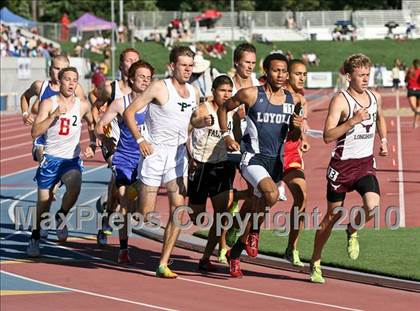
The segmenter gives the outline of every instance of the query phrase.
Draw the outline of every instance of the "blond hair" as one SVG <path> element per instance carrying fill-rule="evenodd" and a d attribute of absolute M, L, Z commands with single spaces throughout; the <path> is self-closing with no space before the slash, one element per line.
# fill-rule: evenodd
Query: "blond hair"
<path fill-rule="evenodd" d="M 359 53 L 358 54 L 354 54 L 350 56 L 345 60 L 344 65 L 344 70 L 346 74 L 352 74 L 356 68 L 369 67 L 373 66 L 372 65 L 370 58 L 363 54 Z"/>

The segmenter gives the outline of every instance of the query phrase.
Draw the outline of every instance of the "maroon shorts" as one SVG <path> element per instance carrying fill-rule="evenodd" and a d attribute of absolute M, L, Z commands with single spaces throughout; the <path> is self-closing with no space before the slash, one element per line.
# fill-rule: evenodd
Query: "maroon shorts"
<path fill-rule="evenodd" d="M 350 192 L 356 189 L 356 185 L 359 180 L 364 177 L 369 175 L 374 176 L 376 175 L 374 164 L 374 159 L 373 155 L 365 158 L 358 159 L 340 160 L 333 158 L 331 160 L 327 170 L 327 191 L 331 193 L 345 193 Z"/>

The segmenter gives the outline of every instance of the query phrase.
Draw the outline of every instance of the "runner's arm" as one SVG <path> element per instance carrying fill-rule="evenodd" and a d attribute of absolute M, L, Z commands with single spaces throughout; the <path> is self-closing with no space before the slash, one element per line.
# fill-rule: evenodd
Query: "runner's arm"
<path fill-rule="evenodd" d="M 38 115 L 36 117 L 32 126 L 31 134 L 34 139 L 39 136 L 45 133 L 53 122 L 58 119 L 58 118 L 60 114 L 58 110 L 58 107 L 55 111 L 51 111 L 52 105 L 50 99 L 45 99 L 47 100 L 42 101 Z"/>
<path fill-rule="evenodd" d="M 122 115 L 123 114 L 122 99 L 118 99 L 114 101 L 108 106 L 108 107 L 107 111 L 103 114 L 102 118 L 100 118 L 96 124 L 95 129 L 95 133 L 98 138 L 102 141 L 105 139 L 104 130 L 103 130 L 118 114 Z"/>
<path fill-rule="evenodd" d="M 385 117 L 384 118 L 382 107 L 382 100 L 381 95 L 375 92 L 375 95 L 377 99 L 377 118 L 376 120 L 377 132 L 380 138 L 380 153 L 378 153 L 382 156 L 387 156 L 388 152 L 387 129 Z"/>
<path fill-rule="evenodd" d="M 38 96 L 39 93 L 42 85 L 41 81 L 38 80 L 33 82 L 31 86 L 23 93 L 20 99 L 20 101 L 22 116 L 24 123 L 24 124 L 28 125 L 32 124 L 34 120 L 33 119 L 30 115 L 29 107 L 30 105 L 30 99 L 34 96 Z"/>
<path fill-rule="evenodd" d="M 86 100 L 85 99 L 80 101 L 83 108 L 83 119 L 87 122 L 89 138 L 90 138 L 90 142 L 85 151 L 84 154 L 87 158 L 91 158 L 94 156 L 96 148 L 96 138 L 94 130 L 94 122 L 93 117 L 91 111 L 91 107 L 90 103 Z"/>
<path fill-rule="evenodd" d="M 208 113 L 205 103 L 199 105 L 197 109 L 193 112 L 191 116 L 190 123 L 193 128 L 202 128 L 208 126 L 210 126 L 214 124 L 214 117 Z"/>

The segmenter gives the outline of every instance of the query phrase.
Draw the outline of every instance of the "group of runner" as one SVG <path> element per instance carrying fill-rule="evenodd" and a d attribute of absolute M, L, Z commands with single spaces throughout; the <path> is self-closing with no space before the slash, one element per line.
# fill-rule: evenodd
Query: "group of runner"
<path fill-rule="evenodd" d="M 119 230 L 120 248 L 118 262 L 123 265 L 131 262 L 128 245 L 127 223 L 138 219 L 128 219 L 129 212 L 137 211 L 144 216 L 146 223 L 155 208 L 158 189 L 165 185 L 168 195 L 170 212 L 164 235 L 162 253 L 155 275 L 165 278 L 176 278 L 177 274 L 168 267 L 171 254 L 181 229 L 176 223 L 182 223 L 183 213 L 175 213 L 177 208 L 187 203 L 192 211 L 189 216 L 195 222 L 199 213 L 205 211 L 207 198 L 211 199 L 214 214 L 239 213 L 241 219 L 246 219 L 246 230 L 236 239 L 238 222 L 219 235 L 215 222 L 210 230 L 206 247 L 198 266 L 200 270 L 211 272 L 219 268 L 209 259 L 219 242 L 219 262 L 228 264 L 231 277 L 241 277 L 240 256 L 244 249 L 251 258 L 258 255 L 259 230 L 264 218 L 264 213 L 280 199 L 279 186 L 283 179 L 293 197 L 290 224 L 295 224 L 294 216 L 305 211 L 307 192 L 302 155 L 311 148 L 304 134 L 308 128 L 308 111 L 303 89 L 307 72 L 305 64 L 299 60 L 289 61 L 284 55 L 277 53 L 269 54 L 263 61 L 265 75 L 262 83 L 252 77 L 257 55 L 254 45 L 243 43 L 234 50 L 235 76 L 219 75 L 212 83 L 212 98 L 201 104 L 198 90 L 188 83 L 192 73 L 195 54 L 187 47 L 176 47 L 171 50 L 169 58 L 173 76 L 163 80 L 153 80 L 154 67 L 140 58 L 140 53 L 134 49 L 127 49 L 120 54 L 121 80 L 109 82 L 89 93 L 87 101 L 78 83 L 78 72 L 63 55 L 52 59 L 49 82 L 36 81 L 21 97 L 24 124 L 32 125 L 35 158 L 40 162 L 35 178 L 38 185 L 37 218 L 27 249 L 29 257 L 40 256 L 40 239 L 49 233 L 42 229 L 43 213 L 49 211 L 57 186 L 63 184 L 66 188 L 60 209 L 56 215 L 57 237 L 61 242 L 67 239 L 66 217 L 76 201 L 81 188 L 82 166 L 80 156 L 81 118 L 87 121 L 90 141 L 84 153 L 86 158 L 93 158 L 97 145 L 101 146 L 104 158 L 113 171 L 103 212 L 118 211 L 124 215 L 123 227 Z M 371 62 L 367 56 L 355 53 L 345 60 L 344 69 L 350 88 L 336 93 L 330 103 L 324 130 L 324 142 L 337 142 L 327 172 L 327 212 L 316 234 L 310 272 L 311 282 L 324 283 L 320 263 L 322 250 L 339 215 L 335 210 L 343 205 L 346 193 L 355 190 L 361 195 L 367 220 L 371 217 L 369 211 L 379 205 L 379 186 L 375 174 L 373 150 L 375 132 L 380 136 L 380 156 L 387 156 L 387 136 L 380 95 L 368 89 Z M 297 245 L 299 233 L 303 228 L 303 217 L 298 217 L 297 226 L 292 226 L 284 257 L 295 266 L 302 267 Z M 357 259 L 359 252 L 357 232 L 349 223 L 347 231 L 348 243 L 347 248 L 350 258 Z M 98 233 L 98 243 L 105 246 L 110 229 L 107 217 Z M 238 169 L 248 187 L 237 192 L 233 187 Z M 29 103 L 32 96 L 37 96 L 38 100 L 29 111 Z M 357 226 L 362 220 L 360 213 L 354 221 Z M 238 201 L 244 202 L 238 212 Z"/>

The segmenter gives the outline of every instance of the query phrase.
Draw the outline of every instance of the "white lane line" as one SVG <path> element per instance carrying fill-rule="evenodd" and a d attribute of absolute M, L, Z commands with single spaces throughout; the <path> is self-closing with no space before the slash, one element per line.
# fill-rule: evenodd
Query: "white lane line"
<path fill-rule="evenodd" d="M 397 122 L 396 126 L 397 130 L 397 146 L 398 168 L 398 173 L 399 195 L 399 204 L 400 208 L 399 209 L 400 217 L 399 227 L 406 227 L 406 219 L 405 208 L 404 185 L 403 166 L 402 153 L 401 127 L 401 123 L 400 116 L 401 115 L 397 114 Z M 399 96 L 397 92 L 396 99 L 396 110 L 400 112 L 400 107 Z"/>
<path fill-rule="evenodd" d="M 40 284 L 54 287 L 62 289 L 69 291 L 102 298 L 110 300 L 137 305 L 153 309 L 173 311 L 177 309 L 172 309 L 155 305 L 148 304 L 130 300 L 115 297 L 89 291 L 86 291 L 74 288 L 62 286 L 47 282 L 42 281 L 12 273 L 2 270 L 1 273 L 28 281 L 33 282 Z"/>
<path fill-rule="evenodd" d="M 266 293 L 227 286 L 215 284 L 207 282 L 195 280 L 183 277 L 179 277 L 175 280 L 181 280 L 187 282 L 195 283 L 203 285 L 225 289 L 233 291 L 244 292 L 244 293 L 273 298 L 292 301 L 300 303 L 315 305 L 337 309 L 343 310 L 354 311 L 363 311 L 360 309 L 350 308 L 332 304 L 328 304 L 315 301 L 283 296 L 271 294 Z M 98 257 L 83 253 L 75 250 L 69 247 L 63 246 L 51 241 L 45 241 L 45 243 L 49 244 L 58 248 L 70 251 L 81 256 L 115 265 L 115 262 Z M 138 271 L 151 275 L 155 275 L 155 272 L 141 269 L 135 269 Z"/>
<path fill-rule="evenodd" d="M 19 195 L 17 196 L 12 199 L 5 199 L 1 201 L 0 200 L 0 205 L 6 203 L 10 201 L 14 201 L 19 199 L 20 197 Z M 3 186 L 2 189 L 3 191 Z"/>
<path fill-rule="evenodd" d="M 24 232 L 21 231 L 17 231 L 13 232 L 13 233 L 1 238 L 0 239 L 1 240 L 5 240 L 15 235 L 17 235 Z"/>
<path fill-rule="evenodd" d="M 32 141 L 28 141 L 23 143 L 7 146 L 9 147 L 4 147 L 0 148 L 0 151 L 3 151 L 16 148 L 21 147 L 25 145 L 32 145 Z"/>
<path fill-rule="evenodd" d="M 8 209 L 8 214 L 9 218 L 14 225 L 15 222 L 15 212 L 14 210 L 16 205 L 22 200 L 37 192 L 37 189 L 34 189 L 13 202 Z M 107 165 L 102 165 L 87 171 L 86 171 L 81 174 L 86 175 L 101 169 L 107 167 Z"/>
<path fill-rule="evenodd" d="M 25 157 L 30 156 L 32 156 L 32 153 L 24 153 L 26 154 L 22 154 L 17 156 L 6 158 L 0 160 L 0 163 L 11 161 L 16 159 Z M 80 143 L 80 144 L 84 143 L 88 141 L 90 141 L 89 137 L 88 139 L 81 140 Z"/>
<path fill-rule="evenodd" d="M 77 205 L 82 206 L 89 205 L 91 203 L 95 202 L 100 198 L 102 197 L 100 196 L 98 196 L 94 198 L 85 202 L 79 204 Z M 105 186 L 104 188 L 100 188 L 102 189 L 106 189 Z"/>
<path fill-rule="evenodd" d="M 17 171 L 3 176 L 0 176 L 0 179 L 2 179 L 16 175 L 29 171 L 33 169 L 37 169 L 38 166 L 35 166 L 28 168 L 20 170 L 21 171 Z M 3 182 L 3 181 L 4 180 L 0 181 Z"/>
<path fill-rule="evenodd" d="M 15 128 L 4 130 L 2 128 L 1 133 L 2 134 L 18 131 L 21 131 L 25 129 L 25 127 L 13 127 Z"/>
<path fill-rule="evenodd" d="M 4 138 L 3 137 L 0 141 L 3 142 L 7 140 L 9 140 L 22 137 L 27 136 L 30 138 L 32 138 L 30 132 L 26 133 L 25 133 L 18 135 L 12 136 Z"/>

